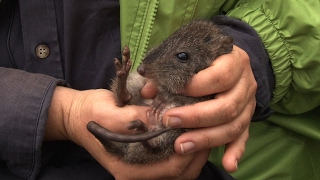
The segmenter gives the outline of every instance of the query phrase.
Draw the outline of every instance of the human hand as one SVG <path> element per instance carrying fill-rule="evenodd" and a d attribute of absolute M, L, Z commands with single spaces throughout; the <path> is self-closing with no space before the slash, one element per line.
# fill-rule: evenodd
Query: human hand
<path fill-rule="evenodd" d="M 116 102 L 114 94 L 107 90 L 98 90 L 78 91 L 63 87 L 57 87 L 54 93 L 49 111 L 49 116 L 45 136 L 45 140 L 60 140 L 64 139 L 73 141 L 83 147 L 104 167 L 117 179 L 195 179 L 199 174 L 209 155 L 210 151 L 206 150 L 184 156 L 175 154 L 168 160 L 150 165 L 142 165 L 140 166 L 123 163 L 119 158 L 111 155 L 105 150 L 103 146 L 86 128 L 87 123 L 92 120 L 109 129 L 112 131 L 124 133 L 127 129 L 123 127 L 130 121 L 134 119 L 140 119 L 147 122 L 146 114 L 149 109 L 148 107 L 134 106 L 128 105 L 120 108 L 116 106 Z"/>
<path fill-rule="evenodd" d="M 180 154 L 187 154 L 201 150 L 220 146 L 226 144 L 225 153 L 222 162 L 225 169 L 230 172 L 236 171 L 238 162 L 244 153 L 246 141 L 249 135 L 249 125 L 255 109 L 256 102 L 255 97 L 257 85 L 250 66 L 250 61 L 247 53 L 235 45 L 233 51 L 229 54 L 223 55 L 214 60 L 211 66 L 195 75 L 191 81 L 187 86 L 185 90 L 185 94 L 191 96 L 200 96 L 216 94 L 214 99 L 192 105 L 171 109 L 166 112 L 163 118 L 163 122 L 165 126 L 169 126 L 177 128 L 195 128 L 195 130 L 187 132 L 176 139 L 175 143 L 175 151 Z M 147 97 L 152 97 L 152 84 L 148 83 L 142 92 Z"/>
<path fill-rule="evenodd" d="M 113 131 L 121 133 L 125 133 L 127 129 L 123 127 L 130 121 L 140 118 L 145 121 L 147 112 L 150 108 L 141 106 L 128 106 L 119 108 L 116 104 L 114 93 L 110 91 L 101 89 L 95 90 L 79 91 L 72 89 L 58 86 L 55 90 L 49 110 L 49 114 L 45 136 L 45 140 L 55 140 L 66 139 L 71 140 L 81 145 L 83 140 L 79 137 L 85 132 L 89 134 L 86 126 L 89 121 L 94 121 Z"/>

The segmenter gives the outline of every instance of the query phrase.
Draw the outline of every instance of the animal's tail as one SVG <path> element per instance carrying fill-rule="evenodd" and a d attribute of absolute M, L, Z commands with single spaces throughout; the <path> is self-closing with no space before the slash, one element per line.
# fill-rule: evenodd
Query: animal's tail
<path fill-rule="evenodd" d="M 160 135 L 165 132 L 166 132 L 172 128 L 169 127 L 165 128 L 157 130 L 157 131 L 148 132 L 141 134 L 136 134 L 132 135 L 128 134 L 118 134 L 108 130 L 97 123 L 93 121 L 90 121 L 87 125 L 87 129 L 99 140 L 103 143 L 105 141 L 112 141 L 126 143 L 141 142 L 149 140 L 155 137 Z"/>
<path fill-rule="evenodd" d="M 105 148 L 108 152 L 121 158 L 125 162 L 132 164 L 144 164 L 151 163 L 165 159 L 171 156 L 174 152 L 174 142 L 177 137 L 187 130 L 183 129 L 174 129 L 168 128 L 160 129 L 157 131 L 148 132 L 141 134 L 130 135 L 118 134 L 110 131 L 104 128 L 95 122 L 92 121 L 87 124 L 87 129 L 103 144 Z"/>

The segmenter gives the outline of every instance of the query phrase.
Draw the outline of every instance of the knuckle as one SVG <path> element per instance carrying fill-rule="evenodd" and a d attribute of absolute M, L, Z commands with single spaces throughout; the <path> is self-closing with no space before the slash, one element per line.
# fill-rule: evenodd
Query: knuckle
<path fill-rule="evenodd" d="M 242 123 L 238 122 L 233 122 L 230 127 L 230 131 L 229 136 L 233 139 L 239 137 L 239 135 L 243 132 L 244 126 Z"/>
<path fill-rule="evenodd" d="M 130 119 L 140 119 L 141 115 L 141 113 L 137 111 L 132 111 L 130 117 Z"/>
<path fill-rule="evenodd" d="M 257 82 L 254 80 L 251 86 L 251 90 L 253 94 L 254 93 L 255 94 L 257 90 L 258 86 Z"/>
<path fill-rule="evenodd" d="M 209 106 L 211 105 L 207 105 L 205 106 L 201 105 L 201 106 L 196 107 L 192 110 L 193 109 L 189 110 L 194 113 L 191 114 L 191 119 L 193 119 L 189 122 L 192 122 L 192 127 L 194 128 L 198 128 L 210 126 L 212 123 L 212 107 Z"/>
<path fill-rule="evenodd" d="M 172 179 L 177 179 L 183 175 L 184 171 L 184 170 L 179 167 L 175 167 L 177 168 L 173 168 L 172 171 L 168 172 L 169 173 L 168 176 Z"/>
<path fill-rule="evenodd" d="M 238 116 L 237 107 L 237 103 L 234 101 L 228 101 L 230 102 L 226 103 L 226 108 L 225 106 L 226 112 L 225 110 L 226 116 L 228 121 L 230 121 L 237 117 Z"/>
<path fill-rule="evenodd" d="M 200 146 L 201 148 L 202 149 L 206 149 L 211 148 L 215 145 L 212 144 L 214 144 L 212 136 L 210 136 L 210 134 L 205 133 L 201 133 L 199 132 L 197 136 L 196 142 L 195 142 L 199 148 Z"/>
<path fill-rule="evenodd" d="M 207 148 L 211 148 L 212 147 L 212 143 L 211 138 L 207 136 L 203 136 L 202 140 L 203 138 L 204 147 Z"/>
<path fill-rule="evenodd" d="M 168 179 L 185 180 L 190 180 L 197 179 L 197 178 L 201 172 L 201 168 L 200 168 L 197 170 L 194 169 L 190 171 L 191 170 L 188 170 L 178 167 L 174 168 L 173 167 L 172 171 L 168 172 L 167 177 Z"/>
<path fill-rule="evenodd" d="M 219 82 L 218 82 L 222 90 L 227 90 L 231 88 L 233 84 L 233 79 L 235 78 L 231 75 L 233 74 L 228 74 L 227 76 L 226 74 L 222 76 L 221 76 L 219 80 L 218 78 Z"/>
<path fill-rule="evenodd" d="M 202 118 L 197 114 L 196 113 L 192 113 L 193 124 L 193 128 L 194 126 L 196 128 L 201 127 L 202 122 Z"/>
<path fill-rule="evenodd" d="M 253 85 L 252 85 L 254 89 L 257 89 L 258 88 L 258 84 L 255 79 L 253 80 Z M 254 78 L 254 77 L 253 77 Z"/>

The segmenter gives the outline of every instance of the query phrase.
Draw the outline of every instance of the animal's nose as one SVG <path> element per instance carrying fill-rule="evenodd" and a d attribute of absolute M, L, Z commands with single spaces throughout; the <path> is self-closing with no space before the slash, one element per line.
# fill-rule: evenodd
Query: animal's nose
<path fill-rule="evenodd" d="M 145 69 L 143 64 L 142 64 L 137 68 L 137 72 L 142 76 L 146 75 L 145 74 Z"/>

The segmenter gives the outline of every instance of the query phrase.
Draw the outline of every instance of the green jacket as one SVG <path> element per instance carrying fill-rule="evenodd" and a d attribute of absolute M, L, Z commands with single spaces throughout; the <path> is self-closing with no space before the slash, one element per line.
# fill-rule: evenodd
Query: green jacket
<path fill-rule="evenodd" d="M 167 0 L 148 0 L 137 3 L 133 1 L 120 1 L 121 11 L 121 41 L 122 45 L 129 45 L 131 49 L 135 68 L 139 65 L 147 50 L 157 45 L 182 25 L 194 19 L 207 19 L 217 14 L 226 13 L 228 16 L 242 20 L 254 28 L 260 37 L 270 58 L 275 76 L 275 87 L 272 100 L 270 106 L 276 112 L 268 120 L 281 126 L 310 137 L 320 139 L 320 123 L 319 119 L 320 115 L 320 41 L 320 0 L 303 1 L 293 0 L 253 0 L 240 1 L 232 0 L 177 0 L 171 1 Z"/>

